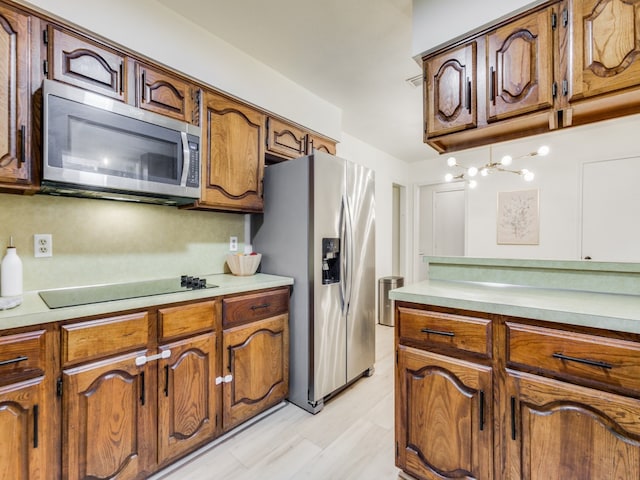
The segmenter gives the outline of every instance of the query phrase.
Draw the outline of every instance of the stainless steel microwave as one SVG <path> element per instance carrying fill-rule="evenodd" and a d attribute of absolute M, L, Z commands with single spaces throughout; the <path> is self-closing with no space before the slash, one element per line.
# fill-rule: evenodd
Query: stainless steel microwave
<path fill-rule="evenodd" d="M 140 109 L 106 97 L 51 80 L 43 80 L 43 163 L 41 192 L 52 194 L 95 197 L 173 205 L 189 204 L 200 197 L 200 128 L 193 125 Z"/>

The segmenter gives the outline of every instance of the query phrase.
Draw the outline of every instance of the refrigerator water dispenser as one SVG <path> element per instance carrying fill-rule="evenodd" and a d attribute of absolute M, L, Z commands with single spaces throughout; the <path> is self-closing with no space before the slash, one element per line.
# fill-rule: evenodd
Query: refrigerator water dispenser
<path fill-rule="evenodd" d="M 340 283 L 340 238 L 322 238 L 322 283 L 325 285 Z"/>

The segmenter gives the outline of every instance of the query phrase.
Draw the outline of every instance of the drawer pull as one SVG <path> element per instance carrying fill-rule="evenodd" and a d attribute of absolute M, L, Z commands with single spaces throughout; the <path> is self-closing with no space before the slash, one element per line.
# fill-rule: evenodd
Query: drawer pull
<path fill-rule="evenodd" d="M 424 328 L 420 330 L 423 333 L 439 335 L 443 336 L 454 337 L 456 333 L 452 332 L 434 330 L 426 328 Z"/>
<path fill-rule="evenodd" d="M 605 362 L 585 359 L 575 357 L 567 356 L 563 354 L 559 353 L 553 353 L 552 357 L 557 359 L 575 362 L 591 366 L 598 367 L 606 369 L 612 369 L 613 367 L 612 365 Z"/>
<path fill-rule="evenodd" d="M 0 361 L 0 366 L 4 366 L 29 360 L 27 356 L 20 356 L 13 359 L 6 360 L 4 361 Z"/>
<path fill-rule="evenodd" d="M 252 305 L 250 308 L 255 311 L 256 310 L 265 308 L 269 308 L 270 307 L 270 303 L 263 303 L 265 304 L 256 305 Z"/>

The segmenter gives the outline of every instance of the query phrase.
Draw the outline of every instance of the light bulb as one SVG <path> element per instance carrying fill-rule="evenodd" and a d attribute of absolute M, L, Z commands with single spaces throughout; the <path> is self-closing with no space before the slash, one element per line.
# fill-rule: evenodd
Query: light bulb
<path fill-rule="evenodd" d="M 457 162 L 455 158 L 456 157 L 449 157 L 447 160 L 447 165 L 451 167 L 456 166 Z"/>
<path fill-rule="evenodd" d="M 548 146 L 544 146 L 544 145 L 537 150 L 537 154 L 541 156 L 545 156 L 548 154 L 550 150 Z"/>
<path fill-rule="evenodd" d="M 447 182 L 451 182 L 453 179 L 453 175 L 451 173 L 447 173 L 444 178 L 445 178 L 446 183 Z"/>
<path fill-rule="evenodd" d="M 475 180 L 470 180 L 469 183 L 469 187 L 472 189 L 476 188 L 477 184 L 477 181 Z"/>
<path fill-rule="evenodd" d="M 525 181 L 529 182 L 533 180 L 535 176 L 533 172 L 527 170 L 523 170 L 522 174 Z"/>
<path fill-rule="evenodd" d="M 489 174 L 489 170 L 486 168 L 482 168 L 480 171 L 481 176 L 487 176 Z"/>
<path fill-rule="evenodd" d="M 501 162 L 502 165 L 507 166 L 511 164 L 513 159 L 512 158 L 510 155 L 506 155 L 502 157 Z"/>
<path fill-rule="evenodd" d="M 478 168 L 473 166 L 468 168 L 468 175 L 472 177 L 476 175 L 478 172 Z"/>

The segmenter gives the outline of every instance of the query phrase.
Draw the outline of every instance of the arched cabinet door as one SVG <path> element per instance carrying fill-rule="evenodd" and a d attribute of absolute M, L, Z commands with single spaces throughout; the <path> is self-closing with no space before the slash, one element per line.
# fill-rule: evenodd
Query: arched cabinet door
<path fill-rule="evenodd" d="M 509 420 L 510 433 L 506 441 L 506 449 L 508 457 L 508 472 L 506 478 L 531 479 L 571 478 L 580 479 L 640 479 L 640 424 L 637 419 L 640 412 L 640 400 L 613 394 L 525 373 L 512 371 L 507 375 L 508 392 L 505 418 Z"/>
<path fill-rule="evenodd" d="M 571 0 L 572 40 L 571 38 L 572 77 L 569 101 L 574 101 L 637 86 L 640 78 L 640 31 L 637 27 L 640 23 L 640 2 L 626 0 Z"/>
<path fill-rule="evenodd" d="M 426 100 L 425 119 L 425 137 L 431 137 L 475 127 L 477 123 L 477 106 L 476 41 L 472 42 L 424 61 L 424 95 Z"/>
<path fill-rule="evenodd" d="M 551 7 L 509 23 L 487 35 L 487 77 L 488 121 L 494 121 L 523 114 L 553 108 L 553 84 L 554 80 L 552 16 L 554 12 Z"/>
<path fill-rule="evenodd" d="M 30 184 L 31 174 L 30 162 L 31 130 L 31 85 L 29 71 L 31 17 L 2 4 L 0 8 L 0 76 L 0 88 L 2 92 L 0 98 L 0 189 L 5 184 L 12 186 L 23 186 Z"/>
<path fill-rule="evenodd" d="M 49 26 L 47 35 L 48 49 L 48 70 L 49 78 L 60 81 L 122 101 L 127 101 L 127 63 L 124 54 L 103 45 L 94 42 L 57 27 Z"/>
<path fill-rule="evenodd" d="M 454 478 L 466 478 L 481 479 L 492 478 L 493 467 L 492 372 L 490 367 L 407 347 L 401 345 L 398 354 L 396 393 L 396 419 L 397 465 L 403 470 L 420 478 L 431 479 Z"/>
<path fill-rule="evenodd" d="M 257 212 L 262 211 L 263 204 L 262 191 L 262 180 L 264 172 L 265 124 L 265 115 L 248 106 L 208 91 L 203 95 L 203 136 L 201 148 L 202 176 L 203 185 L 201 199 L 197 207 L 236 211 Z"/>

